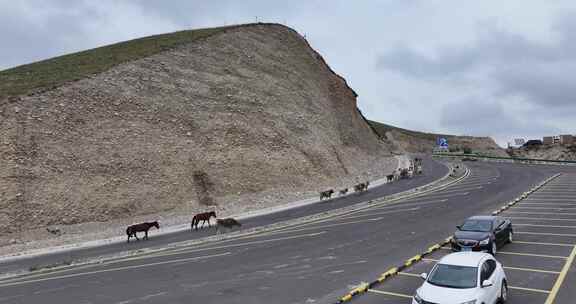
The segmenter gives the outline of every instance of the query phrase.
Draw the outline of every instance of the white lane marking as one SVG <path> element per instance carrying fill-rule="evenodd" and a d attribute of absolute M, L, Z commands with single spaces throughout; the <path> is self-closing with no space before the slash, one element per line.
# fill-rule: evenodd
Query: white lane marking
<path fill-rule="evenodd" d="M 443 191 L 440 193 L 447 193 L 460 192 L 465 191 L 478 190 L 484 188 L 480 186 L 481 187 L 471 187 L 473 188 L 468 187 L 464 188 L 452 188 L 445 190 L 447 191 Z"/>
<path fill-rule="evenodd" d="M 576 221 L 576 219 L 560 219 L 544 218 L 540 218 L 522 217 L 510 216 L 506 216 L 507 218 L 516 219 L 530 220 L 547 221 Z"/>
<path fill-rule="evenodd" d="M 523 211 L 516 211 L 509 210 L 505 211 L 508 213 L 519 214 L 526 214 L 545 215 L 554 215 L 571 216 L 576 215 L 576 213 L 568 213 L 550 212 L 541 212 Z"/>
<path fill-rule="evenodd" d="M 24 294 L 20 294 L 16 295 L 3 297 L 0 297 L 0 301 L 11 300 L 17 298 L 23 297 L 26 295 Z"/>
<path fill-rule="evenodd" d="M 530 224 L 514 223 L 513 226 L 522 226 L 533 227 L 537 227 L 556 228 L 569 228 L 576 229 L 576 226 L 572 226 L 556 225 L 544 225 L 534 224 Z"/>
<path fill-rule="evenodd" d="M 378 207 L 370 209 L 364 210 L 361 212 L 370 212 L 374 210 L 383 210 L 401 207 L 409 207 L 433 204 L 443 203 L 448 201 L 448 199 L 434 200 L 430 201 L 419 199 L 421 200 L 409 200 L 401 204 L 382 207 Z"/>
<path fill-rule="evenodd" d="M 158 293 L 152 294 L 141 297 L 140 296 L 140 300 L 147 300 L 154 297 L 162 296 L 168 294 L 168 292 L 160 292 Z"/>
<path fill-rule="evenodd" d="M 337 218 L 339 219 L 350 219 L 366 217 L 373 216 L 384 215 L 396 213 L 402 213 L 406 212 L 415 211 L 421 209 L 420 207 L 414 207 L 416 208 L 401 209 L 382 212 L 377 212 L 369 214 L 358 215 L 354 215 L 352 216 L 348 215 L 340 217 Z"/>
<path fill-rule="evenodd" d="M 449 194 L 451 193 L 444 194 L 440 193 L 433 195 L 431 194 L 426 197 L 428 198 L 438 198 L 445 197 L 449 198 L 457 196 L 465 196 L 470 194 L 469 192 L 465 192 L 463 193 L 455 193 Z"/>
<path fill-rule="evenodd" d="M 521 202 L 521 203 L 516 205 L 516 206 L 531 205 L 537 205 L 546 206 L 550 206 L 550 208 L 555 208 L 555 206 L 576 206 L 576 202 L 574 203 L 559 203 L 555 202 L 547 203 L 539 203 L 525 202 Z"/>
<path fill-rule="evenodd" d="M 66 285 L 62 286 L 54 288 L 42 289 L 34 292 L 33 294 L 40 294 L 53 292 L 67 289 L 71 288 L 78 287 L 78 285 Z"/>
<path fill-rule="evenodd" d="M 514 244 L 519 244 L 534 245 L 551 246 L 568 247 L 572 248 L 574 245 L 575 244 L 559 243 L 551 243 L 539 242 L 521 241 L 514 240 Z"/>
<path fill-rule="evenodd" d="M 519 205 L 516 205 L 510 208 L 511 209 L 519 209 L 538 210 L 556 210 L 560 211 L 567 210 L 576 210 L 576 208 L 574 207 L 523 207 Z"/>
<path fill-rule="evenodd" d="M 176 263 L 184 261 L 201 260 L 218 257 L 226 256 L 231 254 L 231 252 L 224 252 L 226 253 L 196 257 L 179 259 L 159 262 L 145 264 L 126 266 L 109 269 L 105 269 L 86 272 L 77 273 L 52 277 L 36 279 L 28 280 L 24 280 L 10 283 L 6 283 L 0 284 L 0 287 L 4 287 L 17 285 L 21 285 L 39 282 L 77 277 L 103 273 L 113 272 L 131 269 L 136 269 L 149 267 L 170 264 Z"/>
<path fill-rule="evenodd" d="M 576 237 L 576 234 L 569 234 L 551 233 L 544 233 L 534 232 L 518 231 L 513 232 L 516 234 L 529 234 L 533 235 L 552 236 L 559 236 L 572 237 Z"/>
<path fill-rule="evenodd" d="M 311 230 L 329 228 L 339 226 L 356 224 L 382 220 L 385 217 L 379 217 L 375 218 L 362 220 L 346 222 L 342 223 L 338 223 L 325 225 L 315 226 L 307 225 L 309 226 L 302 226 L 291 228 L 293 227 L 283 228 L 282 230 L 274 231 L 274 233 L 266 234 L 265 236 L 297 232 Z M 301 228 L 301 227 L 305 227 L 306 228 Z"/>
<path fill-rule="evenodd" d="M 299 235 L 293 236 L 284 237 L 273 239 L 269 239 L 253 241 L 241 243 L 224 245 L 208 247 L 197 249 L 184 248 L 176 250 L 171 251 L 167 253 L 155 255 L 149 255 L 145 257 L 161 257 L 181 254 L 190 253 L 220 249 L 226 249 L 251 245 L 267 243 L 300 238 L 304 238 L 313 237 L 325 234 L 327 231 L 321 231 L 319 232 Z M 263 235 L 264 237 L 269 235 Z"/>

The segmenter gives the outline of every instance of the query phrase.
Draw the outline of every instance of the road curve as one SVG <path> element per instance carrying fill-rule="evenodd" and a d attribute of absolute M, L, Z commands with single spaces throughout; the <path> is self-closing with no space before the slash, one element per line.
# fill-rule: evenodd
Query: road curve
<path fill-rule="evenodd" d="M 558 172 L 576 170 L 571 168 L 552 166 L 530 166 L 479 162 L 469 164 L 472 172 L 467 179 L 442 191 L 407 200 L 391 205 L 382 205 L 324 220 L 260 234 L 173 250 L 131 259 L 123 259 L 46 274 L 34 274 L 17 280 L 0 282 L 0 303 L 259 303 L 332 303 L 353 285 L 373 279 L 389 266 L 397 264 L 412 254 L 452 233 L 455 224 L 471 214 L 488 213 L 547 177 Z M 427 183 L 443 174 L 441 165 L 428 161 L 426 165 L 430 174 L 401 183 L 386 186 L 364 194 L 254 219 L 245 223 L 249 227 L 351 204 L 355 202 L 372 199 Z M 5 270 L 58 259 L 63 256 L 54 255 L 33 260 L 24 260 L 0 266 Z M 126 244 L 88 249 L 71 253 L 77 257 L 113 252 Z M 158 246 L 180 240 L 190 238 L 190 234 L 181 233 L 160 238 L 152 238 L 147 245 Z"/>

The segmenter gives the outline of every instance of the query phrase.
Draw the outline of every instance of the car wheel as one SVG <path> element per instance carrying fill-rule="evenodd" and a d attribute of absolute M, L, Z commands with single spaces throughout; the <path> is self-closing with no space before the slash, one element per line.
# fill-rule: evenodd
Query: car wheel
<path fill-rule="evenodd" d="M 492 244 L 490 253 L 494 256 L 496 255 L 497 251 L 497 246 L 495 241 L 493 241 Z"/>
<path fill-rule="evenodd" d="M 511 230 L 508 234 L 507 243 L 512 243 L 513 241 L 513 233 Z"/>
<path fill-rule="evenodd" d="M 508 292 L 507 285 L 506 281 L 503 281 L 502 284 L 501 288 L 501 292 L 500 297 L 498 302 L 501 304 L 502 304 L 506 303 L 508 296 Z"/>

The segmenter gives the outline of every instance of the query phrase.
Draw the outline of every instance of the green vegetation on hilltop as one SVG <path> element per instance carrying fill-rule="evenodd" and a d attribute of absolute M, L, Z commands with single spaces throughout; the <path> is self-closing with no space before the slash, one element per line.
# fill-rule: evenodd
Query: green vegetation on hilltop
<path fill-rule="evenodd" d="M 52 88 L 68 82 L 81 79 L 97 73 L 103 72 L 119 64 L 149 56 L 161 52 L 169 50 L 181 45 L 214 35 L 234 26 L 226 27 L 190 30 L 152 36 L 132 40 L 57 57 L 0 71 L 0 100 L 4 98 L 31 93 L 32 91 Z"/>

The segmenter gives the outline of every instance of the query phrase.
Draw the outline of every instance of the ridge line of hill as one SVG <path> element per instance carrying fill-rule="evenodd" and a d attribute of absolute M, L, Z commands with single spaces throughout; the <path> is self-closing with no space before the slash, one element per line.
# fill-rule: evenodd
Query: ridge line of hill
<path fill-rule="evenodd" d="M 21 65 L 0 71 L 0 104 L 7 99 L 8 103 L 18 96 L 42 93 L 69 83 L 93 76 L 106 71 L 116 66 L 177 48 L 190 43 L 196 43 L 213 36 L 229 31 L 248 27 L 268 25 L 284 27 L 296 33 L 294 29 L 279 23 L 259 23 L 241 24 L 209 28 L 193 29 L 142 37 L 58 56 L 31 63 Z M 314 51 L 330 70 L 346 83 L 345 79 L 333 71 L 320 55 Z M 308 45 L 312 49 L 308 42 L 304 39 Z"/>

